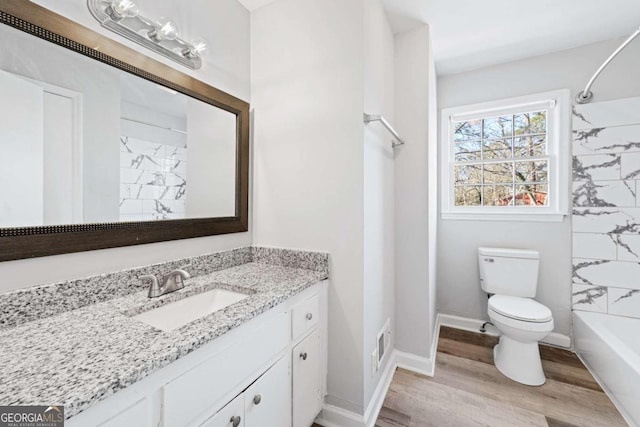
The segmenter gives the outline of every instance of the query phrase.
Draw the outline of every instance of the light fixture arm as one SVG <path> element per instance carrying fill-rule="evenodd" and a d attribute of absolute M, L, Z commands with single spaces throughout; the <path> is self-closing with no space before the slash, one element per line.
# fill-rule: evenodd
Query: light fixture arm
<path fill-rule="evenodd" d="M 156 22 L 139 14 L 135 16 L 121 16 L 114 12 L 110 2 L 102 0 L 87 0 L 87 5 L 92 15 L 104 27 L 120 35 L 141 45 L 158 54 L 175 61 L 191 69 L 199 69 L 203 65 L 199 52 L 205 49 L 199 49 L 191 43 L 179 37 L 168 39 L 159 36 L 162 27 Z"/>

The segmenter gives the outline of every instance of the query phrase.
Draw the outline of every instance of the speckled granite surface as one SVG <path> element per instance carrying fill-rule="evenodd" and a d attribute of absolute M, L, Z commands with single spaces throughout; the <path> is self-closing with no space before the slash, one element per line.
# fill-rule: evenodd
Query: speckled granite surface
<path fill-rule="evenodd" d="M 133 293 L 144 289 L 149 285 L 143 285 L 137 278 L 142 275 L 153 274 L 158 276 L 190 263 L 188 271 L 194 277 L 231 267 L 247 263 L 252 261 L 252 247 L 244 247 L 236 249 L 162 263 L 84 278 L 22 289 L 0 294 L 0 329 L 16 326 L 31 321 L 40 319 Z"/>
<path fill-rule="evenodd" d="M 329 258 L 328 253 L 276 248 L 268 247 L 263 247 L 251 246 L 252 262 L 295 268 L 300 268 L 324 272 L 328 273 L 329 265 Z"/>
<path fill-rule="evenodd" d="M 153 274 L 159 277 L 163 274 L 188 264 L 188 271 L 194 277 L 206 274 L 251 262 L 324 272 L 328 274 L 329 259 L 327 253 L 266 247 L 248 246 L 231 250 L 130 269 L 112 273 L 27 288 L 0 294 L 0 330 L 87 306 L 134 293 L 146 288 L 137 278 L 142 275 Z"/>
<path fill-rule="evenodd" d="M 189 278 L 184 289 L 154 300 L 147 299 L 145 290 L 114 298 L 0 330 L 0 405 L 60 404 L 65 406 L 65 416 L 71 417 L 99 401 L 130 385 L 291 297 L 328 276 L 327 268 L 311 269 L 296 268 L 267 264 L 264 258 L 260 263 L 248 262 Z M 190 323 L 175 331 L 163 332 L 134 319 L 130 316 L 190 294 L 219 286 L 249 294 L 246 298 L 224 309 Z M 130 276 L 124 276 L 118 280 L 128 281 Z M 92 285 L 100 286 L 98 281 Z"/>

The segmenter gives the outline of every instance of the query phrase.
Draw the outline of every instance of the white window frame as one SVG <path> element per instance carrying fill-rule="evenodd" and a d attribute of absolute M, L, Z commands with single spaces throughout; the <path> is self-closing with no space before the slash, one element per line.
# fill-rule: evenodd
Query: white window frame
<path fill-rule="evenodd" d="M 560 222 L 568 214 L 569 180 L 571 166 L 570 157 L 571 134 L 570 93 L 568 89 L 553 91 L 470 105 L 441 109 L 441 219 L 448 219 L 504 221 L 551 221 Z M 549 160 L 548 173 L 549 205 L 544 207 L 528 206 L 455 206 L 454 176 L 454 165 L 453 122 L 494 117 L 504 115 L 522 113 L 547 109 L 547 147 Z"/>

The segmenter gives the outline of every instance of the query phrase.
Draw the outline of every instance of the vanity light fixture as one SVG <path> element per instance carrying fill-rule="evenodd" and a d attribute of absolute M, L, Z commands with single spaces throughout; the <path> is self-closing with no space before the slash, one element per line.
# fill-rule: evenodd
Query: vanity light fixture
<path fill-rule="evenodd" d="M 199 69 L 202 64 L 201 56 L 207 49 L 207 42 L 200 37 L 196 38 L 189 42 L 181 38 L 179 30 L 176 24 L 165 16 L 154 21 L 140 14 L 139 8 L 133 0 L 87 0 L 88 7 L 94 17 L 100 22 L 102 26 L 159 54 L 175 61 L 192 69 Z"/>

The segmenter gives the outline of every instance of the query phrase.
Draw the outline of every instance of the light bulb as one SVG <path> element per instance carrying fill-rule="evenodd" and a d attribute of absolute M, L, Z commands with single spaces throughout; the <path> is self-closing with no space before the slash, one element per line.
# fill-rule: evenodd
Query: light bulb
<path fill-rule="evenodd" d="M 155 30 L 154 30 L 149 33 L 149 37 L 156 41 L 165 40 L 175 40 L 178 36 L 179 32 L 176 24 L 172 21 L 165 17 L 161 17 L 157 22 L 157 26 Z"/>
<path fill-rule="evenodd" d="M 112 18 L 114 14 L 117 18 L 121 19 L 125 17 L 129 18 L 138 16 L 139 12 L 139 7 L 135 3 L 130 0 L 114 0 L 110 3 L 112 13 L 113 11 Z"/>
<path fill-rule="evenodd" d="M 184 56 L 191 59 L 202 55 L 206 51 L 208 50 L 208 45 L 205 39 L 201 37 L 195 37 L 191 42 L 189 47 L 183 50 Z"/>
<path fill-rule="evenodd" d="M 193 39 L 191 43 L 193 47 L 192 50 L 195 53 L 200 55 L 204 53 L 204 52 L 208 50 L 208 44 L 206 40 L 201 37 L 197 37 Z"/>

